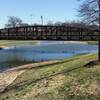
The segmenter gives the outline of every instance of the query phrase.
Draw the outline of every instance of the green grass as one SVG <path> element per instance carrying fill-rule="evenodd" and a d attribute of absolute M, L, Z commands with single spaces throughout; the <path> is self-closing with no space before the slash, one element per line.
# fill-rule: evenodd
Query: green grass
<path fill-rule="evenodd" d="M 17 46 L 29 44 L 33 44 L 38 42 L 39 41 L 29 40 L 31 41 L 27 40 L 29 41 L 25 40 L 26 41 L 18 40 L 0 40 L 0 47 L 5 46 Z M 96 41 L 86 41 L 87 43 L 93 45 L 97 45 L 99 43 Z"/>
<path fill-rule="evenodd" d="M 98 45 L 98 41 L 87 41 L 88 44 L 93 45 Z"/>
<path fill-rule="evenodd" d="M 14 40 L 0 40 L 0 44 L 1 48 L 3 46 L 16 46 L 29 44 L 33 44 L 37 42 L 37 41 L 32 40 L 34 41 L 26 41 Z"/>
<path fill-rule="evenodd" d="M 90 55 L 80 55 L 67 59 L 58 62 L 58 63 L 35 68 L 28 69 L 22 74 L 9 86 L 8 87 L 5 92 L 0 94 L 0 100 L 100 100 L 100 67 L 99 65 L 93 66 L 90 68 L 85 67 L 86 64 L 93 60 L 97 59 L 97 55 L 96 54 L 92 55 L 88 54 Z"/>

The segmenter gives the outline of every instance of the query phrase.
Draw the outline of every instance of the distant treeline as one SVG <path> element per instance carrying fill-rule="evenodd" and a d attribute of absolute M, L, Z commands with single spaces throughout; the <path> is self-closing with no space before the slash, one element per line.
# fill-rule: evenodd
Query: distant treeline
<path fill-rule="evenodd" d="M 78 27 L 85 28 L 98 29 L 98 25 L 94 24 L 91 24 L 91 25 L 82 21 L 68 21 L 64 22 L 58 21 L 54 23 L 53 21 L 48 21 L 46 25 L 45 23 L 44 25 L 52 26 L 67 26 Z M 42 25 L 43 25 L 42 23 L 40 24 L 41 23 L 36 23 L 32 22 L 33 24 L 24 23 L 22 20 L 22 19 L 19 18 L 14 16 L 9 16 L 8 19 L 7 23 L 5 24 L 5 28 L 11 28 L 25 26 L 31 26 L 29 25 L 33 26 L 37 25 L 35 26 Z"/>
<path fill-rule="evenodd" d="M 72 21 L 68 22 L 57 22 L 53 24 L 54 23 L 48 22 L 47 25 L 51 25 L 62 26 L 70 26 L 75 27 L 88 28 L 95 29 L 99 29 L 98 25 L 92 24 L 91 25 L 80 21 Z"/>

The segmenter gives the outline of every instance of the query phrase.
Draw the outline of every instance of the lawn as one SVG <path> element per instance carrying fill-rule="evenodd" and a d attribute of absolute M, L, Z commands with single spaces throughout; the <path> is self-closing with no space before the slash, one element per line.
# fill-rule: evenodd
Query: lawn
<path fill-rule="evenodd" d="M 44 65 L 40 65 L 34 68 L 35 67 L 31 67 L 27 69 L 22 69 L 25 70 L 21 75 L 20 75 L 8 86 L 4 92 L 0 94 L 0 100 L 100 100 L 100 65 L 95 65 L 87 67 L 85 65 L 89 63 L 90 61 L 98 59 L 96 54 L 89 54 L 87 55 L 80 55 L 67 59 L 62 60 L 56 63 L 48 64 Z"/>
<path fill-rule="evenodd" d="M 34 41 L 30 40 L 32 41 L 26 41 L 16 40 L 0 40 L 0 47 L 12 46 L 16 46 L 29 44 L 33 44 L 39 42 L 37 41 L 32 40 Z"/>
<path fill-rule="evenodd" d="M 88 44 L 93 45 L 98 45 L 98 41 L 87 41 Z"/>

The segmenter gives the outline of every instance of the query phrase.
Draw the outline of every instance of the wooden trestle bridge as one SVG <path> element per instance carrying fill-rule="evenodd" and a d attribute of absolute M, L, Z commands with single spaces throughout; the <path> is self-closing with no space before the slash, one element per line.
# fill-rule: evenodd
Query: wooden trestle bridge
<path fill-rule="evenodd" d="M 26 26 L 20 27 L 10 28 L 0 29 L 0 40 L 56 40 L 71 41 L 99 41 L 100 39 L 100 35 L 98 30 L 97 29 L 85 28 L 80 27 L 64 26 L 52 26 L 40 25 L 38 26 Z"/>

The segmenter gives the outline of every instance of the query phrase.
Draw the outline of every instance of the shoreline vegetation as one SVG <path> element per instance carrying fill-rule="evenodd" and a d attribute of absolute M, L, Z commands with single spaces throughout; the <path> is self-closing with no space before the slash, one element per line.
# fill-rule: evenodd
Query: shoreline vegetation
<path fill-rule="evenodd" d="M 33 40 L 28 41 L 24 41 L 16 40 L 0 40 L 0 49 L 2 49 L 8 47 L 17 46 L 21 46 L 30 44 L 34 44 L 33 45 L 41 41 L 33 41 L 35 40 L 31 41 Z M 86 44 L 93 45 L 97 45 L 99 43 L 96 41 L 64 41 L 64 43 L 75 43 Z"/>
<path fill-rule="evenodd" d="M 33 44 L 34 46 L 34 44 L 39 42 L 40 41 L 35 41 L 34 40 L 32 41 L 33 40 L 29 41 L 15 40 L 0 40 L 0 48 L 10 47 L 15 46 L 20 46 L 24 45 Z"/>
<path fill-rule="evenodd" d="M 3 73 L 0 74 L 0 78 L 5 80 L 0 80 L 6 84 L 2 85 L 4 84 L 0 85 L 2 88 L 1 89 L 3 92 L 0 93 L 0 100 L 43 100 L 74 100 L 99 100 L 100 98 L 100 65 L 90 65 L 89 68 L 84 65 L 87 65 L 90 61 L 97 60 L 97 54 L 88 54 L 86 55 L 80 55 L 72 57 L 67 59 L 61 60 L 54 62 L 45 62 L 34 64 L 25 65 L 24 67 L 22 66 L 17 69 L 16 68 L 7 72 Z M 3 86 L 7 86 L 6 87 L 5 90 Z M 9 83 L 8 85 L 5 83 Z M 7 79 L 8 76 L 8 80 L 5 79 Z"/>
<path fill-rule="evenodd" d="M 93 45 L 98 45 L 98 41 L 87 41 L 88 44 Z"/>

